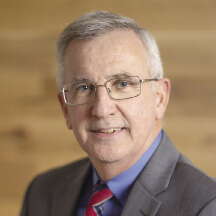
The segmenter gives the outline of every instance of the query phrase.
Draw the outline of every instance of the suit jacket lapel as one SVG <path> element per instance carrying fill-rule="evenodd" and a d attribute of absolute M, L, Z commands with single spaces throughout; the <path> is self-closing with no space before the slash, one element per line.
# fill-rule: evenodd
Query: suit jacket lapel
<path fill-rule="evenodd" d="M 127 201 L 121 216 L 155 216 L 159 210 L 161 205 L 162 205 L 161 201 L 157 199 L 157 195 L 158 195 L 167 189 L 168 186 L 179 158 L 179 154 L 178 152 L 171 143 L 169 139 L 165 133 L 164 133 L 160 144 L 156 151 L 148 163 L 139 176 L 137 180 L 131 190 Z"/>
<path fill-rule="evenodd" d="M 79 199 L 80 194 L 85 180 L 89 173 L 90 169 L 90 164 L 87 159 L 85 162 L 78 167 L 77 166 L 77 171 L 73 169 L 73 173 L 65 178 L 64 182 L 62 182 L 56 190 L 54 200 L 53 198 L 52 214 L 50 215 L 57 216 L 70 216 L 75 215 L 72 213 L 76 210 L 77 202 Z"/>
<path fill-rule="evenodd" d="M 152 216 L 156 215 L 161 204 L 160 201 L 159 201 L 152 196 L 141 184 L 137 183 L 136 182 L 132 189 L 129 197 L 128 198 L 126 205 L 124 208 L 122 213 L 121 216 L 132 216 L 130 215 L 137 216 Z"/>

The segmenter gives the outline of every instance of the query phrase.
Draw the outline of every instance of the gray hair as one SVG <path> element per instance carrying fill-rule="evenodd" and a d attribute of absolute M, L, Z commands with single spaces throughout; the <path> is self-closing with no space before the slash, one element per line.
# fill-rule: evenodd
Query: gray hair
<path fill-rule="evenodd" d="M 95 11 L 97 12 L 88 13 L 82 16 L 75 21 L 68 25 L 60 35 L 57 44 L 57 54 L 59 67 L 57 77 L 57 84 L 60 89 L 64 82 L 64 59 L 65 51 L 67 47 L 72 40 L 89 40 L 106 33 L 118 29 L 127 30 L 131 30 L 136 33 L 143 43 L 147 51 L 149 57 L 147 61 L 149 68 L 149 73 L 152 78 L 163 78 L 163 68 L 161 59 L 159 49 L 155 40 L 153 36 L 146 29 L 140 28 L 137 24 L 133 19 L 115 14 L 105 11 Z"/>

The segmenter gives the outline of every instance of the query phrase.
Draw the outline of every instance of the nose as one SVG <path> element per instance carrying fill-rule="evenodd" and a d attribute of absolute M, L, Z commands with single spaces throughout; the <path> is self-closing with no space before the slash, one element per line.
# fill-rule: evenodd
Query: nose
<path fill-rule="evenodd" d="M 110 98 L 108 93 L 105 87 L 106 86 L 101 85 L 97 85 L 96 95 L 95 96 L 95 100 L 92 106 L 92 108 L 91 112 L 94 117 L 99 118 L 104 118 L 109 116 L 114 115 L 116 110 L 115 101 Z"/>

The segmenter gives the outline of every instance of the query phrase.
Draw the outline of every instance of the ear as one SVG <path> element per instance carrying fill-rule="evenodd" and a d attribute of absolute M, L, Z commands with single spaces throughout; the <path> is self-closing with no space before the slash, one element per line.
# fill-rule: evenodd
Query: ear
<path fill-rule="evenodd" d="M 156 116 L 158 120 L 162 119 L 166 110 L 169 101 L 171 89 L 171 83 L 169 79 L 165 78 L 164 78 L 160 80 L 159 80 L 157 84 L 155 94 L 156 92 Z"/>
<path fill-rule="evenodd" d="M 64 115 L 66 122 L 67 128 L 72 130 L 72 125 L 69 117 L 68 106 L 65 104 L 64 99 L 62 93 L 58 93 L 58 94 L 57 96 L 59 101 Z"/>

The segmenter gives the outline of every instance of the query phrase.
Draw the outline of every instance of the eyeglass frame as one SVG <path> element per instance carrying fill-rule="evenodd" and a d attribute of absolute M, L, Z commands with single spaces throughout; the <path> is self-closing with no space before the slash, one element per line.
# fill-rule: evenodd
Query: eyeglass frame
<path fill-rule="evenodd" d="M 130 77 L 135 77 L 139 79 L 139 83 L 140 85 L 139 89 L 139 94 L 138 94 L 135 96 L 119 99 L 113 98 L 110 94 L 111 90 L 105 85 L 112 80 L 116 79 L 117 78 L 112 78 L 106 81 L 105 81 L 103 85 L 101 84 L 93 84 L 92 82 L 92 84 L 94 87 L 94 97 L 95 97 L 97 90 L 98 87 L 105 87 L 106 90 L 108 95 L 111 98 L 109 99 L 116 100 L 124 100 L 133 98 L 137 97 L 141 95 L 141 84 L 148 82 L 154 81 L 158 81 L 161 79 L 157 78 L 152 78 L 140 79 L 140 77 L 138 76 L 127 76 Z M 62 93 L 65 104 L 71 106 L 75 106 L 89 104 L 90 102 L 83 103 L 79 104 L 74 104 L 68 103 L 66 98 L 65 91 L 66 91 L 65 87 L 63 87 L 61 91 L 61 93 Z M 65 86 L 70 85 L 70 83 L 63 85 Z"/>

